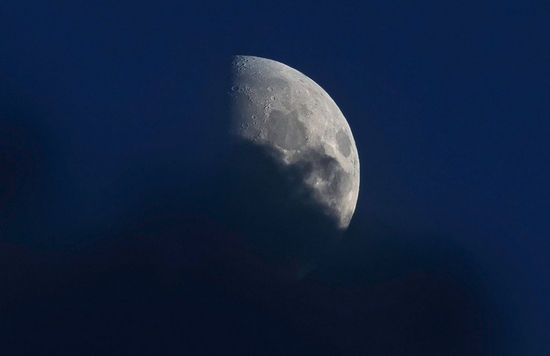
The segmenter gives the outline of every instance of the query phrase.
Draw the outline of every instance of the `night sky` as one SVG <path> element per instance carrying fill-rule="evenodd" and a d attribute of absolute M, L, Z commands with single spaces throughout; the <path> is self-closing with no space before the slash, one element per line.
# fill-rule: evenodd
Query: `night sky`
<path fill-rule="evenodd" d="M 549 158 L 550 113 L 550 20 L 541 1 L 386 1 L 344 5 L 340 2 L 288 1 L 49 1 L 5 0 L 0 3 L 0 355 L 105 355 L 109 354 L 250 355 L 549 355 L 550 326 Z M 358 148 L 362 179 L 356 211 L 346 235 L 306 278 L 291 283 L 278 281 L 250 248 L 238 217 L 227 213 L 223 198 L 238 191 L 247 199 L 258 197 L 240 177 L 231 176 L 224 143 L 227 114 L 224 99 L 231 55 L 255 55 L 279 61 L 309 76 L 329 93 L 348 120 Z M 304 232 L 304 241 L 315 237 Z"/>

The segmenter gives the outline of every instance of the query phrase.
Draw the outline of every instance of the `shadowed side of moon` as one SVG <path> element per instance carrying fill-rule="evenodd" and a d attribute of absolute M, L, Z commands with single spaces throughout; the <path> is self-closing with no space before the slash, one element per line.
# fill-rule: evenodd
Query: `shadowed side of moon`
<path fill-rule="evenodd" d="M 337 217 L 325 206 L 318 204 L 315 190 L 304 183 L 314 169 L 324 170 L 330 175 L 336 163 L 312 150 L 307 159 L 288 165 L 282 163 L 281 154 L 276 150 L 268 146 L 260 146 L 242 139 L 228 155 L 224 172 L 224 183 L 217 186 L 220 203 L 216 205 L 217 210 L 216 215 L 220 216 L 228 225 L 237 227 L 243 234 L 248 244 L 262 257 L 275 263 L 287 261 L 296 267 L 290 273 L 296 276 L 305 264 L 317 261 L 337 243 L 340 237 Z"/>

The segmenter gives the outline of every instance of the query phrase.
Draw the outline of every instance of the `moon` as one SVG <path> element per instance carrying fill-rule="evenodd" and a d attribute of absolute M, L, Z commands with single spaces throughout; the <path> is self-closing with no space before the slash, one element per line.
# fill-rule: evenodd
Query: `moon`
<path fill-rule="evenodd" d="M 311 191 L 315 204 L 322 208 L 326 215 L 335 221 L 339 230 L 344 231 L 348 226 L 354 213 L 359 192 L 359 159 L 355 141 L 348 123 L 341 111 L 327 92 L 311 79 L 302 73 L 282 63 L 269 59 L 252 56 L 237 55 L 233 58 L 231 86 L 228 91 L 231 104 L 230 133 L 231 137 L 259 147 L 267 147 L 276 153 L 279 164 L 289 167 L 302 167 L 301 184 Z"/>

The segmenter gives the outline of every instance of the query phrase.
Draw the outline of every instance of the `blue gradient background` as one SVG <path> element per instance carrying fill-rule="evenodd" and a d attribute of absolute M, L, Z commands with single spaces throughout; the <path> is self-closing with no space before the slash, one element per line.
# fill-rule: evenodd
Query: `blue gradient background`
<path fill-rule="evenodd" d="M 124 215 L 143 191 L 153 192 L 168 184 L 190 184 L 213 171 L 221 150 L 215 138 L 220 127 L 200 119 L 229 54 L 248 54 L 278 60 L 306 74 L 324 88 L 338 104 L 352 128 L 361 160 L 361 191 L 352 227 L 357 232 L 375 220 L 421 240 L 428 231 L 442 244 L 467 256 L 475 278 L 464 277 L 466 287 L 492 316 L 487 319 L 493 330 L 481 354 L 549 355 L 548 338 L 550 334 L 549 182 L 550 88 L 549 13 L 542 2 L 436 1 L 391 1 L 354 4 L 282 1 L 257 2 L 117 1 L 6 1 L 0 3 L 0 136 L 4 151 L 3 192 L 0 238 L 6 281 L 16 280 L 29 259 L 10 250 L 49 251 L 85 243 L 99 233 L 106 236 L 117 227 L 117 218 Z M 344 279 L 353 274 L 354 268 L 330 271 Z"/>

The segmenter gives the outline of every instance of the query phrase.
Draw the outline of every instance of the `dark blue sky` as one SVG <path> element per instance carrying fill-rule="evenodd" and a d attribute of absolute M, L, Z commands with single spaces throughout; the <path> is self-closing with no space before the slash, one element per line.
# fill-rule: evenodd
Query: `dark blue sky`
<path fill-rule="evenodd" d="M 224 63 L 231 54 L 249 54 L 281 61 L 311 77 L 331 95 L 347 118 L 357 143 L 361 165 L 361 190 L 354 224 L 375 220 L 412 234 L 430 231 L 467 252 L 485 287 L 502 300 L 501 313 L 512 344 L 526 355 L 541 355 L 549 353 L 546 337 L 550 334 L 548 302 L 550 281 L 549 200 L 550 71 L 550 25 L 545 7 L 530 1 L 389 1 L 345 6 L 339 2 L 279 2 L 97 1 L 7 1 L 0 3 L 0 131 L 5 150 L 15 158 L 13 178 L 3 178 L 4 190 L 2 241 L 32 246 L 53 246 L 84 242 L 89 234 L 66 234 L 60 243 L 53 237 L 59 226 L 80 230 L 100 224 L 110 224 L 131 208 L 133 196 L 179 181 L 184 186 L 213 170 L 220 153 L 214 139 L 220 123 L 204 120 L 210 98 L 224 74 Z"/>

